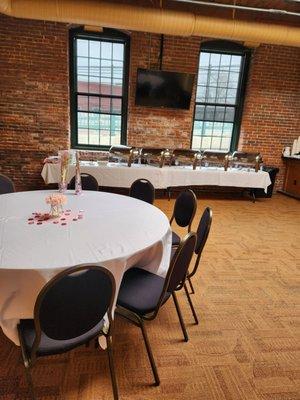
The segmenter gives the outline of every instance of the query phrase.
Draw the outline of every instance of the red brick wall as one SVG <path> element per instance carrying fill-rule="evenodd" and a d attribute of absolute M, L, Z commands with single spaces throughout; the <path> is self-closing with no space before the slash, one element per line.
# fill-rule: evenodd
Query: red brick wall
<path fill-rule="evenodd" d="M 239 146 L 239 148 L 248 151 L 261 151 L 266 164 L 279 167 L 280 172 L 277 178 L 277 188 L 282 187 L 282 183 L 284 176 L 284 163 L 282 162 L 281 155 L 283 147 L 292 145 L 294 139 L 300 135 L 300 49 L 280 46 L 262 45 L 253 52 L 244 108 Z"/>
<path fill-rule="evenodd" d="M 189 148 L 193 117 L 195 89 L 193 95 L 191 105 L 189 110 L 167 109 L 140 107 L 135 105 L 135 94 L 136 86 L 137 68 L 156 68 L 159 66 L 158 59 L 160 47 L 160 35 L 150 35 L 146 33 L 134 32 L 131 36 L 131 51 L 129 101 L 128 124 L 128 143 L 137 146 L 151 146 L 182 147 Z M 166 70 L 189 73 L 196 73 L 198 68 L 198 61 L 200 46 L 200 42 L 199 38 L 184 38 L 165 36 L 162 68 Z M 150 47 L 151 42 L 151 51 L 149 51 Z"/>
<path fill-rule="evenodd" d="M 45 156 L 69 145 L 69 90 L 68 67 L 68 27 L 62 24 L 34 21 L 20 20 L 0 15 L 0 171 L 14 179 L 18 190 L 32 189 L 42 187 L 43 182 L 40 176 L 42 161 Z M 261 150 L 267 164 L 281 166 L 281 151 L 284 146 L 290 145 L 295 137 L 299 135 L 300 85 L 299 71 L 300 49 L 271 46 L 262 46 L 254 51 L 250 73 L 239 147 L 248 150 Z M 128 143 L 135 145 L 149 145 L 175 147 L 189 147 L 192 127 L 193 102 L 189 110 L 168 110 L 136 107 L 134 101 L 137 67 L 148 68 L 158 67 L 159 43 L 159 35 L 151 35 L 144 33 L 132 33 L 131 48 L 129 101 L 128 130 Z M 164 47 L 163 69 L 192 73 L 197 73 L 200 38 L 183 38 L 166 36 Z M 282 168 L 279 183 L 282 179 Z"/>
<path fill-rule="evenodd" d="M 0 139 L 0 172 L 8 175 L 16 182 L 17 191 L 42 187 L 43 181 L 40 175 L 43 157 L 59 148 L 66 148 L 69 143 L 69 128 L 68 31 L 64 24 L 46 23 L 37 21 L 19 20 L 0 15 Z"/>

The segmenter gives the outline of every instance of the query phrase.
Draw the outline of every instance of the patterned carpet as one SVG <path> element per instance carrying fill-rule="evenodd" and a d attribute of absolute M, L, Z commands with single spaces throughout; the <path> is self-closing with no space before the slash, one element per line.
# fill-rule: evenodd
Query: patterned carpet
<path fill-rule="evenodd" d="M 117 319 L 115 333 L 115 359 L 120 396 L 124 400 L 299 400 L 300 367 L 299 322 L 299 290 L 300 230 L 300 202 L 277 194 L 274 198 L 258 200 L 255 204 L 245 200 L 199 200 L 196 221 L 206 205 L 211 206 L 214 213 L 211 234 L 204 252 L 201 269 L 194 282 L 196 291 L 193 299 L 200 318 L 200 325 L 195 327 L 184 293 L 178 295 L 190 336 L 190 341 L 183 344 L 181 333 L 174 306 L 171 301 L 162 308 L 159 317 L 146 325 L 161 378 L 160 388 L 152 386 L 153 379 L 146 355 L 140 331 L 122 320 Z M 113 398 L 111 388 L 106 353 L 90 346 L 81 348 L 64 355 L 40 359 L 33 370 L 33 374 L 38 400 L 105 400 Z M 0 332 L 0 399 L 11 400 L 28 399 L 27 387 L 19 350 Z M 170 216 L 174 201 L 158 200 L 156 204 Z"/>

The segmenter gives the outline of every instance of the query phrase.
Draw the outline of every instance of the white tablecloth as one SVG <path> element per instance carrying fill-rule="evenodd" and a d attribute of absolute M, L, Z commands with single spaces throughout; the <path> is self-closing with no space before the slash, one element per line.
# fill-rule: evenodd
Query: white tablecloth
<path fill-rule="evenodd" d="M 149 179 L 156 189 L 165 189 L 169 187 L 184 186 L 204 186 L 208 185 L 234 187 L 251 188 L 262 188 L 266 191 L 271 182 L 268 172 L 258 170 L 257 174 L 254 170 L 249 171 L 245 170 L 229 169 L 226 171 L 222 168 L 201 167 L 194 170 L 190 167 L 185 167 L 175 166 L 159 168 L 154 166 L 134 164 L 130 167 L 123 164 L 112 163 L 96 165 L 97 164 L 82 163 L 81 167 L 81 171 L 92 175 L 97 179 L 99 186 L 118 187 L 129 188 L 136 179 L 143 178 Z M 44 166 L 41 174 L 46 184 L 54 183 L 58 183 L 60 178 L 60 165 L 47 163 Z M 75 175 L 75 166 L 71 165 L 69 169 L 68 176 L 69 180 Z"/>
<path fill-rule="evenodd" d="M 169 264 L 171 245 L 171 232 L 168 219 L 158 208 L 141 201 L 129 197 L 101 192 L 84 192 L 79 197 L 68 191 L 67 196 L 68 204 L 64 207 L 75 212 L 83 210 L 84 219 L 76 221 L 68 221 L 67 225 L 55 224 L 51 221 L 45 222 L 41 225 L 30 225 L 27 220 L 35 212 L 47 212 L 49 208 L 44 199 L 51 191 L 34 191 L 0 195 L 0 325 L 7 336 L 18 345 L 16 326 L 20 318 L 32 318 L 35 300 L 39 292 L 46 282 L 64 268 L 84 263 L 98 263 L 108 268 L 114 275 L 118 289 L 125 270 L 136 264 L 162 276 L 166 274 Z"/>

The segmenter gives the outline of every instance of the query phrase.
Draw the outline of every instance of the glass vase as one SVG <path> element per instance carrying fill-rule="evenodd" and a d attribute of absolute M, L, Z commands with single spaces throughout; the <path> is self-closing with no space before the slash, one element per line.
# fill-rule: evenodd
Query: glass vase
<path fill-rule="evenodd" d="M 57 218 L 61 216 L 63 212 L 63 210 L 62 205 L 51 205 L 50 212 L 50 217 L 53 218 Z"/>

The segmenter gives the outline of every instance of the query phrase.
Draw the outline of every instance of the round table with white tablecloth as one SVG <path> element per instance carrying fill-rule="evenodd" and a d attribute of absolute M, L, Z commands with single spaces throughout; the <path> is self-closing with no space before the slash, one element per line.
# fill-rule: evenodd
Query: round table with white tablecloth
<path fill-rule="evenodd" d="M 70 215 L 64 220 L 49 220 L 38 223 L 30 221 L 34 212 L 47 212 L 50 208 L 45 202 L 45 197 L 54 191 L 31 191 L 0 195 L 0 325 L 7 336 L 18 345 L 18 340 L 16 327 L 19 319 L 33 317 L 34 304 L 37 296 L 44 284 L 62 269 L 80 264 L 97 263 L 106 267 L 112 272 L 116 280 L 117 292 L 124 272 L 132 266 L 137 265 L 165 277 L 169 264 L 171 246 L 171 232 L 168 218 L 156 207 L 136 199 L 124 196 L 102 192 L 85 191 L 79 196 L 70 191 L 66 192 L 67 202 L 65 207 Z M 79 212 L 83 217 L 78 219 Z"/>

